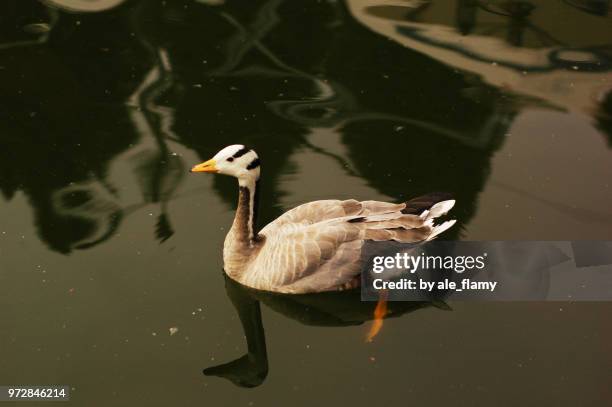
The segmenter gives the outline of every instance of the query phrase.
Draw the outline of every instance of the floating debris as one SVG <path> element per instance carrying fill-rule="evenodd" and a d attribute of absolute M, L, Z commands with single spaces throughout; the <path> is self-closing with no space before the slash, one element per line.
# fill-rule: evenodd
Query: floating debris
<path fill-rule="evenodd" d="M 170 327 L 169 330 L 170 335 L 172 336 L 176 334 L 179 331 L 178 327 Z"/>

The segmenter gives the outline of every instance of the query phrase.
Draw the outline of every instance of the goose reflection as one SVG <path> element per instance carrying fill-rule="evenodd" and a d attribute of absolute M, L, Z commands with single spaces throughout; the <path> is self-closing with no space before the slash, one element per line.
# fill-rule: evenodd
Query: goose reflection
<path fill-rule="evenodd" d="M 351 289 L 342 291 L 302 294 L 285 294 L 253 289 L 234 280 L 224 272 L 226 293 L 239 317 L 246 340 L 246 353 L 234 360 L 204 369 L 204 375 L 224 378 L 241 387 L 257 387 L 265 381 L 269 368 L 267 353 L 265 330 L 261 312 L 262 305 L 288 318 L 308 326 L 336 327 L 357 326 L 372 321 L 368 334 L 368 339 L 380 329 L 383 319 L 399 317 L 424 308 L 433 307 L 443 310 L 451 310 L 445 300 L 481 300 L 486 298 L 503 301 L 521 299 L 542 301 L 546 299 L 561 300 L 566 292 L 575 293 L 575 284 L 552 283 L 553 272 L 561 270 L 559 266 L 568 266 L 567 261 L 574 255 L 568 243 L 546 242 L 467 242 L 459 248 L 457 242 L 446 241 L 441 243 L 413 246 L 394 243 L 381 246 L 375 242 L 370 242 L 367 257 L 374 253 L 413 253 L 417 246 L 419 252 L 453 254 L 477 253 L 486 250 L 494 262 L 486 267 L 484 280 L 479 272 L 469 271 L 459 274 L 440 269 L 424 271 L 420 270 L 414 275 L 400 269 L 389 269 L 385 276 L 389 281 L 403 276 L 416 282 L 420 279 L 437 282 L 452 280 L 459 286 L 464 278 L 468 281 L 495 281 L 501 286 L 495 293 L 487 297 L 479 293 L 441 289 L 435 289 L 426 293 L 422 291 L 411 293 L 389 293 L 389 301 L 363 301 L 370 290 Z M 599 281 L 605 285 L 603 274 Z"/>
<path fill-rule="evenodd" d="M 376 302 L 361 301 L 360 290 L 355 289 L 343 291 L 308 294 L 282 294 L 256 290 L 240 284 L 225 275 L 225 290 L 239 317 L 246 340 L 247 352 L 237 359 L 204 369 L 203 373 L 207 376 L 215 376 L 224 378 L 241 387 L 255 387 L 261 385 L 266 379 L 269 368 L 267 353 L 265 331 L 261 313 L 261 303 L 281 314 L 302 324 L 310 326 L 337 327 L 362 325 L 375 317 Z M 451 310 L 441 299 L 436 301 L 391 302 L 387 304 L 385 318 L 395 318 L 428 307 L 434 307 L 444 310 Z"/>

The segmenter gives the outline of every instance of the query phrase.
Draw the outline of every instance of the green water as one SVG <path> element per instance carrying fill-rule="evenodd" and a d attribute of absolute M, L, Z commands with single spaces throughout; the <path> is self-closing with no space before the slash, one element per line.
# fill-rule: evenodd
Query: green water
<path fill-rule="evenodd" d="M 611 303 L 450 303 L 452 311 L 416 304 L 401 304 L 372 343 L 365 343 L 373 307 L 350 295 L 292 299 L 256 295 L 224 280 L 221 251 L 238 195 L 234 179 L 187 172 L 226 145 L 240 143 L 256 149 L 262 160 L 261 225 L 294 206 L 315 199 L 346 198 L 400 201 L 434 190 L 454 193 L 458 225 L 445 235 L 450 239 L 551 240 L 612 239 L 612 95 L 612 21 L 603 1 L 486 2 L 481 8 L 471 1 L 437 2 L 415 9 L 411 2 L 351 1 L 128 1 L 110 10 L 82 14 L 28 0 L 3 0 L 0 13 L 0 384 L 67 384 L 73 388 L 72 406 L 402 405 L 601 406 L 610 403 Z M 246 335 L 251 344 L 251 357 L 217 368 L 247 353 Z"/>

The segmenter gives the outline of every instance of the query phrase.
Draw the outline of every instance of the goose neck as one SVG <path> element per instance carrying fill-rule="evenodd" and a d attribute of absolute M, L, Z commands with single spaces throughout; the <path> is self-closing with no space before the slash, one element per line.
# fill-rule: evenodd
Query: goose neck
<path fill-rule="evenodd" d="M 257 198 L 259 181 L 241 181 L 239 184 L 239 196 L 238 205 L 234 222 L 232 227 L 234 238 L 241 242 L 252 246 L 256 239 L 257 233 L 256 226 L 256 221 L 258 205 Z"/>

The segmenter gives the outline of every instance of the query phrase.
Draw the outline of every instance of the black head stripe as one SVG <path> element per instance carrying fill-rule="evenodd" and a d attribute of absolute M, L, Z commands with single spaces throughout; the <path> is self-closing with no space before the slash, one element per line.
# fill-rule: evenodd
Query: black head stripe
<path fill-rule="evenodd" d="M 249 170 L 254 169 L 260 166 L 260 162 L 259 158 L 256 158 L 246 167 L 248 171 Z"/>
<path fill-rule="evenodd" d="M 242 156 L 248 152 L 249 150 L 247 148 L 243 147 L 235 153 L 232 157 L 234 158 L 238 158 Z"/>

